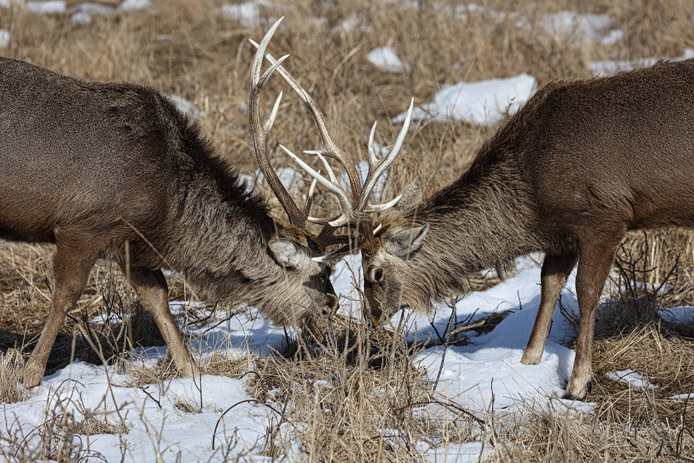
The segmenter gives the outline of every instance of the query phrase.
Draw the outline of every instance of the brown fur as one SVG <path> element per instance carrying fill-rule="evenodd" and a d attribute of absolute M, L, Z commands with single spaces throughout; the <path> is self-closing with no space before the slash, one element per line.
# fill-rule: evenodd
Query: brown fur
<path fill-rule="evenodd" d="M 487 267 L 500 266 L 514 257 L 538 250 L 547 253 L 542 272 L 542 303 L 523 363 L 539 363 L 554 306 L 568 274 L 578 260 L 577 290 L 581 316 L 575 368 L 567 389 L 567 396 L 584 398 L 590 376 L 590 358 L 595 306 L 613 260 L 616 248 L 628 230 L 673 226 L 694 227 L 694 60 L 674 63 L 661 63 L 649 68 L 590 80 L 551 83 L 543 88 L 482 147 L 471 167 L 455 182 L 404 213 L 384 220 L 383 248 L 371 256 L 364 255 L 365 291 L 375 323 L 405 305 L 422 311 L 431 308 L 430 298 L 438 300 L 463 292 L 463 276 Z M 395 231 L 429 224 L 425 241 L 404 260 L 386 252 Z M 368 275 L 383 275 L 379 282 Z"/>
<path fill-rule="evenodd" d="M 336 301 L 329 280 L 329 267 L 311 262 L 310 257 L 318 254 L 310 237 L 303 232 L 282 227 L 271 219 L 263 200 L 247 193 L 237 174 L 213 152 L 196 125 L 179 112 L 172 103 L 152 89 L 124 83 L 86 83 L 19 61 L 0 57 L 0 233 L 0 239 L 55 243 L 58 247 L 54 258 L 56 289 L 49 319 L 25 373 L 25 384 L 31 386 L 40 383 L 46 359 L 66 311 L 82 293 L 89 271 L 97 258 L 113 257 L 124 267 L 126 241 L 129 245 L 130 278 L 146 305 L 152 310 L 179 368 L 185 373 L 198 372 L 167 307 L 166 284 L 160 269 L 164 267 L 183 272 L 190 282 L 214 297 L 260 305 L 273 321 L 283 325 L 296 323 L 310 313 L 335 307 Z M 273 240 L 288 240 L 305 256 L 303 268 L 282 267 L 267 247 Z"/>

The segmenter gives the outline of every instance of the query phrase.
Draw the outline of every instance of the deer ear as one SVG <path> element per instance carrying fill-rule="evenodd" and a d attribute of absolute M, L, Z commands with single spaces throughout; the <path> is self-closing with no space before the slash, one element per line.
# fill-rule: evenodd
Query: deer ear
<path fill-rule="evenodd" d="M 395 211 L 405 211 L 414 207 L 423 201 L 422 186 L 421 178 L 418 175 L 414 180 L 409 183 L 401 192 L 402 197 L 391 210 Z"/>
<path fill-rule="evenodd" d="M 407 258 L 419 250 L 424 242 L 429 229 L 429 224 L 415 227 L 396 227 L 385 236 L 385 249 L 387 253 L 403 258 Z"/>
<path fill-rule="evenodd" d="M 268 243 L 268 248 L 275 261 L 282 266 L 288 268 L 303 271 L 311 271 L 311 274 L 320 272 L 320 266 L 310 258 L 310 256 L 299 246 L 291 240 L 281 239 L 273 239 Z"/>

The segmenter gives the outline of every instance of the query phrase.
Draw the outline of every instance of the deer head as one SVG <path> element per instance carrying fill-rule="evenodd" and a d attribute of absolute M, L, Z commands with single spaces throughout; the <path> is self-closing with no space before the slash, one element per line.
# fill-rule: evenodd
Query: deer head
<path fill-rule="evenodd" d="M 418 178 L 392 200 L 382 204 L 370 204 L 369 199 L 379 179 L 393 162 L 400 152 L 410 124 L 413 107 L 412 99 L 404 123 L 391 150 L 381 158 L 375 153 L 374 142 L 377 124 L 373 123 L 368 142 L 369 168 L 365 180 L 361 183 L 356 166 L 334 142 L 328 131 L 325 118 L 313 99 L 282 66 L 288 55 L 275 60 L 266 50 L 269 41 L 282 19 L 280 19 L 270 29 L 260 44 L 251 41 L 258 49 L 253 69 L 259 74 L 261 56 L 265 56 L 271 65 L 263 76 L 256 78 L 256 87 L 261 88 L 273 72 L 277 71 L 306 105 L 318 128 L 324 145 L 316 150 L 308 150 L 303 153 L 318 158 L 327 174 L 327 178 L 283 145 L 279 145 L 285 153 L 313 178 L 312 188 L 305 207 L 301 210 L 293 203 L 274 173 L 266 174 L 278 198 L 289 198 L 285 201 L 281 200 L 285 209 L 296 225 L 308 221 L 325 226 L 317 239 L 318 248 L 323 249 L 332 244 L 347 242 L 339 249 L 313 260 L 324 262 L 331 261 L 360 250 L 364 261 L 365 289 L 368 305 L 363 313 L 375 322 L 380 320 L 385 308 L 398 298 L 397 261 L 404 259 L 422 243 L 426 235 L 426 228 L 410 230 L 400 227 L 387 230 L 374 226 L 374 214 L 385 212 L 397 206 L 401 209 L 407 207 L 421 195 Z M 309 215 L 310 197 L 316 182 L 337 198 L 341 211 L 339 215 L 328 218 L 318 218 Z M 350 185 L 349 191 L 341 187 L 327 157 L 337 161 L 346 171 Z M 261 131 L 260 120 L 254 121 L 254 132 L 267 133 L 279 105 L 280 93 L 273 110 L 273 114 Z M 335 236 L 335 230 L 343 226 L 358 232 L 358 241 L 344 237 L 349 235 Z M 265 156 L 259 156 L 259 164 L 269 169 Z M 251 108 L 258 108 L 252 97 Z M 262 145 L 256 142 L 256 154 Z"/>

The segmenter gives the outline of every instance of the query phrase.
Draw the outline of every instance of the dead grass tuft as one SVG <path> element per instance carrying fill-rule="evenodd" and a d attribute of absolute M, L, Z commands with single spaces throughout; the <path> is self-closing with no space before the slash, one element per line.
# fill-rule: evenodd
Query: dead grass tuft
<path fill-rule="evenodd" d="M 0 352 L 0 403 L 9 403 L 18 402 L 26 399 L 29 395 L 22 385 L 22 372 L 24 365 L 24 358 L 22 352 L 17 349 L 9 349 L 5 352 Z"/>
<path fill-rule="evenodd" d="M 653 411 L 646 423 L 625 420 L 617 421 L 604 414 L 601 407 L 595 414 L 572 411 L 560 402 L 555 402 L 545 409 L 530 405 L 525 408 L 522 418 L 512 423 L 495 437 L 493 444 L 497 455 L 488 461 L 520 462 L 524 463 L 554 461 L 577 462 L 613 462 L 617 461 L 666 462 L 687 461 L 694 450 L 694 437 L 681 423 L 674 423 L 670 426 L 663 424 Z"/>

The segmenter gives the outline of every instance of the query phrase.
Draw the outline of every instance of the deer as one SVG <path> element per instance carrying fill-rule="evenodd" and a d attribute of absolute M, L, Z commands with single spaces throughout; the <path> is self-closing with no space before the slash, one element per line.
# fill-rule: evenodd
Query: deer
<path fill-rule="evenodd" d="M 365 299 L 363 315 L 376 328 L 403 308 L 430 313 L 433 301 L 443 302 L 464 293 L 465 276 L 487 268 L 505 268 L 514 258 L 534 252 L 545 253 L 541 269 L 541 303 L 521 362 L 527 365 L 540 364 L 556 304 L 570 274 L 577 265 L 576 286 L 579 314 L 575 361 L 563 398 L 584 401 L 590 389 L 592 347 L 596 309 L 619 245 L 628 231 L 672 227 L 694 227 L 694 104 L 694 60 L 675 62 L 662 61 L 651 67 L 586 80 L 554 81 L 544 86 L 485 142 L 466 171 L 454 182 L 423 199 L 420 179 L 415 179 L 395 199 L 388 212 L 378 222 L 362 197 L 350 201 L 345 189 L 297 160 L 307 173 L 341 198 L 341 222 L 359 230 L 358 242 L 345 252 L 361 250 Z M 370 173 L 383 173 L 378 167 L 392 163 L 390 155 L 379 160 L 374 150 L 374 124 L 368 142 Z M 377 180 L 370 175 L 362 186 L 366 196 Z"/>
<path fill-rule="evenodd" d="M 330 279 L 331 265 L 324 257 L 326 247 L 340 239 L 329 226 L 320 236 L 310 232 L 305 224 L 310 213 L 313 182 L 304 207 L 297 206 L 270 165 L 266 140 L 278 111 L 281 93 L 266 121 L 260 121 L 260 96 L 274 69 L 261 73 L 263 50 L 261 46 L 252 64 L 249 106 L 249 129 L 260 169 L 287 214 L 289 225 L 272 218 L 265 198 L 248 191 L 237 171 L 217 154 L 197 123 L 180 112 L 168 99 L 152 88 L 128 83 L 84 82 L 16 59 L 0 57 L 0 209 L 0 239 L 54 245 L 52 299 L 47 320 L 23 372 L 23 382 L 27 389 L 41 384 L 49 355 L 61 326 L 83 292 L 91 269 L 99 258 L 115 260 L 158 326 L 176 368 L 183 377 L 201 374 L 170 311 L 167 284 L 162 268 L 181 272 L 194 289 L 217 299 L 256 305 L 278 326 L 295 325 L 308 317 L 330 316 L 339 306 Z"/>

